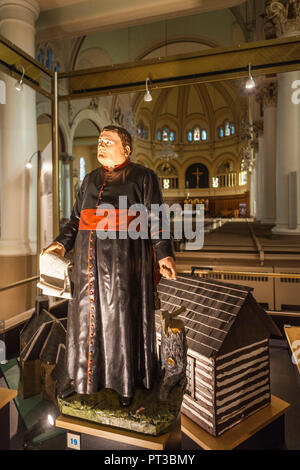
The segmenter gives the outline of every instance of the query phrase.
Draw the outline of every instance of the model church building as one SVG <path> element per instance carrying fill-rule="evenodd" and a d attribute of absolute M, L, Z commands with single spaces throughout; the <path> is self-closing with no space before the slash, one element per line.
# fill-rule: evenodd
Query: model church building
<path fill-rule="evenodd" d="M 161 310 L 175 311 L 179 306 L 187 308 L 179 317 L 185 324 L 188 346 L 187 387 L 182 406 L 182 412 L 211 434 L 217 436 L 234 426 L 248 416 L 270 403 L 271 394 L 270 381 L 269 335 L 281 335 L 277 327 L 254 298 L 249 287 L 220 282 L 214 279 L 204 278 L 189 274 L 179 273 L 176 280 L 161 279 L 157 289 L 161 303 Z M 159 309 L 156 314 L 157 337 L 160 342 L 160 330 Z"/>

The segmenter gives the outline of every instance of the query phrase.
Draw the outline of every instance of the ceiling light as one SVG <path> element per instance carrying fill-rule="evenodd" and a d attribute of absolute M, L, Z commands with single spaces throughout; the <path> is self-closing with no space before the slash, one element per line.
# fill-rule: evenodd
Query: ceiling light
<path fill-rule="evenodd" d="M 245 87 L 247 89 L 253 89 L 256 85 L 251 73 L 251 64 L 249 64 L 248 73 L 248 78 L 246 82 Z"/>
<path fill-rule="evenodd" d="M 18 67 L 22 69 L 22 75 L 20 79 L 15 83 L 15 89 L 19 92 L 21 92 L 23 89 L 23 81 L 25 73 L 25 70 L 23 66 L 19 64 L 17 64 L 16 67 L 17 69 Z"/>
<path fill-rule="evenodd" d="M 150 102 L 152 101 L 152 97 L 148 87 L 148 82 L 150 82 L 150 78 L 148 77 L 147 76 L 146 83 L 146 92 L 144 96 L 144 101 L 146 102 Z"/>

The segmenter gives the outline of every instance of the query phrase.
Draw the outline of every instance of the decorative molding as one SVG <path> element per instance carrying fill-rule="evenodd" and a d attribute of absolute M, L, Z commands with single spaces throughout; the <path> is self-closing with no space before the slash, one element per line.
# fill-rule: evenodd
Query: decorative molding
<path fill-rule="evenodd" d="M 300 32 L 300 0 L 285 0 L 287 1 L 268 0 L 266 3 L 265 14 L 263 15 L 265 24 L 264 26 L 266 38 L 270 38 L 275 36 L 278 37 L 286 36 L 295 34 Z"/>
<path fill-rule="evenodd" d="M 278 85 L 277 82 L 271 82 L 267 84 L 263 86 L 262 86 L 256 95 L 256 100 L 265 107 L 274 106 L 272 107 L 277 106 Z"/>

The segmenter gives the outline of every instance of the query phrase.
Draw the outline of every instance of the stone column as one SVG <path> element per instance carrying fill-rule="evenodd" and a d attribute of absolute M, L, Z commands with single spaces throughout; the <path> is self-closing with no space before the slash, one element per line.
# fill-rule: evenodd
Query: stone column
<path fill-rule="evenodd" d="M 15 88 L 16 79 L 2 73 L 0 78 L 6 82 L 6 104 L 1 106 L 0 110 L 1 116 L 0 124 L 1 140 L 0 155 L 1 161 L 1 227 L 0 256 L 16 256 L 32 254 L 36 253 L 37 229 L 37 157 L 32 160 L 33 166 L 30 172 L 25 167 L 25 163 L 37 148 L 37 135 L 36 112 L 35 91 L 25 85 L 20 93 Z M 35 54 L 35 22 L 39 14 L 39 3 L 35 0 L 0 0 L 0 34 L 4 36 L 33 57 Z"/>
<path fill-rule="evenodd" d="M 259 134 L 258 139 L 258 148 L 256 162 L 256 220 L 261 221 L 264 211 L 264 196 L 263 198 L 264 192 L 264 136 Z"/>
<path fill-rule="evenodd" d="M 62 201 L 61 200 L 62 208 L 62 217 L 69 220 L 71 212 L 71 192 L 70 169 L 70 164 L 75 158 L 65 153 L 60 154 L 60 159 L 62 162 L 62 170 L 61 179 L 62 189 L 61 193 Z"/>
<path fill-rule="evenodd" d="M 262 101 L 264 112 L 264 119 L 263 123 L 264 135 L 264 154 L 262 160 L 263 169 L 262 170 L 263 186 L 264 190 L 261 196 L 263 198 L 263 202 L 261 216 L 261 223 L 268 224 L 276 224 L 276 154 L 277 112 L 276 108 L 277 102 L 277 82 L 271 82 L 266 84 L 261 89 L 259 95 Z"/>
<path fill-rule="evenodd" d="M 300 116 L 300 105 L 293 102 L 292 97 L 294 90 L 293 86 L 300 78 L 300 71 L 291 72 L 278 74 L 278 96 L 277 119 L 276 168 L 276 226 L 272 229 L 273 233 L 282 234 L 300 234 L 300 160 L 299 156 L 300 148 L 300 134 L 299 130 Z M 274 35 L 278 37 L 285 37 L 300 34 L 300 0 L 276 1 L 272 0 L 267 4 L 266 11 L 266 19 L 268 28 L 273 27 Z"/>
<path fill-rule="evenodd" d="M 32 158 L 32 170 L 25 169 L 25 163 L 37 149 L 37 131 L 35 91 L 24 84 L 22 92 L 18 92 L 15 88 L 16 79 L 1 72 L 0 79 L 6 83 L 6 105 L 0 105 L 0 210 L 1 225 L 0 244 L 0 285 L 5 285 L 36 275 L 36 258 L 37 230 L 37 154 Z M 0 34 L 15 44 L 31 56 L 35 56 L 35 22 L 39 14 L 39 3 L 35 0 L 0 0 Z M 32 307 L 36 293 L 35 283 L 31 283 L 23 286 L 8 290 L 0 294 L 0 303 L 3 307 L 0 312 L 0 318 L 5 320 Z"/>

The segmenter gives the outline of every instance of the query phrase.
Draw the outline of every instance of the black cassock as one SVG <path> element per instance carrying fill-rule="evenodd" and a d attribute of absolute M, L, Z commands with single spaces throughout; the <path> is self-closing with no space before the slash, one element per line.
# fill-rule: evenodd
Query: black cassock
<path fill-rule="evenodd" d="M 158 281 L 156 267 L 159 260 L 168 256 L 175 257 L 171 239 L 163 239 L 161 230 L 154 230 L 149 218 L 151 204 L 162 204 L 163 200 L 159 180 L 153 170 L 127 160 L 112 170 L 102 165 L 85 177 L 77 197 L 70 220 L 66 223 L 56 240 L 64 245 L 67 252 L 72 249 L 75 243 L 72 279 L 74 285 L 73 298 L 69 301 L 66 352 L 68 376 L 74 381 L 76 392 L 89 394 L 97 392 L 102 388 L 110 388 L 125 396 L 133 396 L 136 387 L 142 385 L 148 389 L 152 386 L 155 379 L 157 364 L 155 341 L 154 308 L 154 285 Z M 133 204 L 144 204 L 148 210 L 147 230 L 150 234 L 147 239 L 126 237 L 122 239 L 117 231 L 117 238 L 100 239 L 97 235 L 96 226 L 97 220 L 96 207 L 105 203 L 110 204 L 124 214 L 124 209 L 119 210 L 119 196 L 127 196 L 128 207 Z"/>

